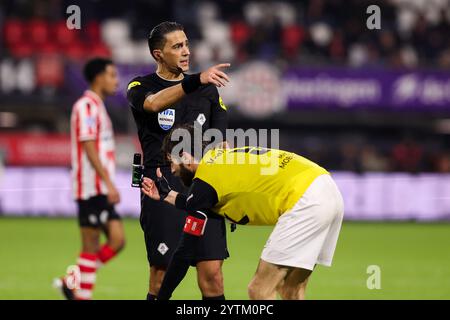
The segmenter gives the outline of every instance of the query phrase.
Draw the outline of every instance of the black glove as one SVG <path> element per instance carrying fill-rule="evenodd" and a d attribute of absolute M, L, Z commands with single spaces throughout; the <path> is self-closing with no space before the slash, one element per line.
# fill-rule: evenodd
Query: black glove
<path fill-rule="evenodd" d="M 160 176 L 162 177 L 157 177 L 155 183 L 156 186 L 160 195 L 160 200 L 164 200 L 167 196 L 170 191 L 172 190 L 167 180 L 164 176 Z"/>

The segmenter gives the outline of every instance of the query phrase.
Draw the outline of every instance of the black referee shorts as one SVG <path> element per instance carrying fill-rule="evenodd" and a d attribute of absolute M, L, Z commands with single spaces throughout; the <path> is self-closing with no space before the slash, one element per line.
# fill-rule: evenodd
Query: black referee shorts
<path fill-rule="evenodd" d="M 144 237 L 147 253 L 147 258 L 150 266 L 167 267 L 172 256 L 179 242 L 187 214 L 165 202 L 152 200 L 141 192 L 141 210 L 140 221 L 141 227 L 144 233 Z"/>
<path fill-rule="evenodd" d="M 150 266 L 155 266 L 167 268 L 171 259 L 181 240 L 187 215 L 185 211 L 180 210 L 165 202 L 153 200 L 141 193 L 141 209 L 140 222 L 144 235 L 147 253 L 147 258 Z M 195 265 L 198 261 L 213 260 L 221 260 L 225 259 L 229 256 L 227 248 L 225 223 L 223 218 L 217 216 L 217 218 L 208 218 L 208 222 L 205 228 L 205 232 L 198 243 L 195 256 L 190 264 Z M 169 180 L 172 187 L 177 179 L 168 173 L 163 171 L 164 176 Z"/>
<path fill-rule="evenodd" d="M 141 193 L 141 201 L 142 207 L 140 219 L 141 226 L 143 230 L 147 253 L 147 258 L 150 266 L 167 267 L 175 251 L 182 240 L 183 229 L 187 215 L 187 213 L 172 206 L 164 202 L 153 200 Z M 197 247 L 195 251 L 195 256 L 192 258 L 191 265 L 195 266 L 197 262 L 209 260 L 224 260 L 229 256 L 227 246 L 225 220 L 221 217 L 209 217 L 206 225 L 204 234 L 197 243 Z"/>

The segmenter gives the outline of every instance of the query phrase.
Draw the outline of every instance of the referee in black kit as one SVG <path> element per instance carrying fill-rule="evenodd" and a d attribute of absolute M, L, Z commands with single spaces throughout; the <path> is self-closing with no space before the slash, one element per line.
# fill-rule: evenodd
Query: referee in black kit
<path fill-rule="evenodd" d="M 162 166 L 162 172 L 175 191 L 184 192 L 186 188 L 179 179 L 171 174 L 170 167 L 162 165 L 164 161 L 161 149 L 163 139 L 173 126 L 180 124 L 194 124 L 201 125 L 203 131 L 209 128 L 220 129 L 224 138 L 227 125 L 227 112 L 216 87 L 225 86 L 229 79 L 221 69 L 231 66 L 227 64 L 219 64 L 200 73 L 188 75 L 184 73 L 189 70 L 189 44 L 182 25 L 175 22 L 163 22 L 155 27 L 151 32 L 148 39 L 150 53 L 157 63 L 156 73 L 134 78 L 128 85 L 127 96 L 137 127 L 139 139 L 144 156 L 144 176 L 156 180 L 156 168 Z M 158 294 L 163 279 L 171 258 L 180 241 L 187 214 L 161 201 L 155 201 L 141 193 L 141 211 L 140 222 L 143 230 L 150 267 L 150 279 L 147 300 L 154 300 Z M 219 216 L 216 220 L 210 219 L 198 248 L 196 257 L 190 264 L 196 266 L 199 287 L 204 300 L 224 300 L 222 268 L 223 260 L 229 256 L 227 248 L 225 222 Z M 217 143 L 226 144 L 225 140 Z"/>

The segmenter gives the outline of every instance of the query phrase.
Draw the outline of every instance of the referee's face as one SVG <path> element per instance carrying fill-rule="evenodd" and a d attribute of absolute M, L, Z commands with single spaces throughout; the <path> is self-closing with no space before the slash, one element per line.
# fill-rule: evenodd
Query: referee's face
<path fill-rule="evenodd" d="M 161 58 L 169 70 L 173 70 L 185 72 L 189 70 L 189 59 L 190 53 L 188 40 L 184 31 L 178 30 L 169 33 L 165 35 L 166 39 L 166 42 L 162 51 Z"/>

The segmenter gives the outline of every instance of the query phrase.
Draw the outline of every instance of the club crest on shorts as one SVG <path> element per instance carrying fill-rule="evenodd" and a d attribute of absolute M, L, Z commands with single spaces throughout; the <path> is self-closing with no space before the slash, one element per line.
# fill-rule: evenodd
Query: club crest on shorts
<path fill-rule="evenodd" d="M 169 249 L 168 246 L 164 243 L 160 243 L 157 249 L 163 256 Z"/>
<path fill-rule="evenodd" d="M 173 109 L 167 109 L 163 111 L 158 113 L 158 122 L 160 126 L 163 130 L 167 130 L 171 129 L 174 124 L 175 120 L 175 110 Z"/>

